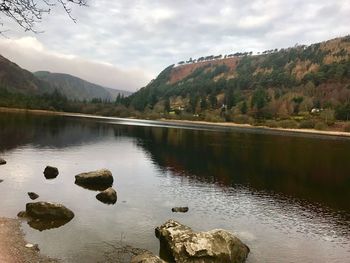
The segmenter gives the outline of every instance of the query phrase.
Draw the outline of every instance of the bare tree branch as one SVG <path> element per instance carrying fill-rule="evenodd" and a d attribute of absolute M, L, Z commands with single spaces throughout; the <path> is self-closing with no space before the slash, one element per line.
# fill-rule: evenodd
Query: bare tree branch
<path fill-rule="evenodd" d="M 77 20 L 72 16 L 71 11 L 71 6 L 74 5 L 83 6 L 87 6 L 87 0 L 0 0 L 0 11 L 1 13 L 14 21 L 26 31 L 31 31 L 37 33 L 39 32 L 35 30 L 35 25 L 40 22 L 43 18 L 43 14 L 49 14 L 52 8 L 58 5 L 60 5 L 65 11 L 74 23 Z"/>

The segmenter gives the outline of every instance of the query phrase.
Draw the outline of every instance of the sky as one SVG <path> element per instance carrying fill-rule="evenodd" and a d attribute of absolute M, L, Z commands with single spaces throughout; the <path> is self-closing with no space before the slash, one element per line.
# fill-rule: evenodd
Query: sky
<path fill-rule="evenodd" d="M 45 70 L 71 74 L 101 85 L 117 89 L 135 91 L 144 86 L 159 74 L 162 69 L 183 60 L 209 55 L 227 54 L 248 51 L 258 52 L 270 49 L 291 47 L 297 44 L 310 44 L 350 34 L 350 0 L 223 0 L 88 0 L 88 7 L 72 7 L 72 16 L 78 20 L 75 24 L 59 6 L 43 17 L 43 21 L 37 25 L 35 29 L 44 33 L 25 32 L 14 23 L 0 15 L 6 37 L 0 37 L 0 54 L 31 71 Z"/>

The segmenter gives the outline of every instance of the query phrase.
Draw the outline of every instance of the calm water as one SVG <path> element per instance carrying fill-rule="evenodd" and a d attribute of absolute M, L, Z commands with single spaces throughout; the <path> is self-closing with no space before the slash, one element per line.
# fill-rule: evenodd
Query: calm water
<path fill-rule="evenodd" d="M 252 249 L 247 262 L 349 262 L 350 254 L 350 139 L 313 136 L 285 136 L 235 130 L 182 129 L 178 127 L 153 127 L 162 124 L 114 120 L 13 114 L 0 114 L 0 155 L 9 162 L 0 168 L 0 179 L 4 180 L 0 185 L 0 216 L 13 217 L 30 201 L 26 194 L 30 191 L 38 192 L 41 200 L 62 203 L 74 211 L 76 215 L 72 221 L 60 228 L 40 232 L 31 228 L 24 222 L 23 228 L 30 242 L 39 244 L 42 252 L 50 256 L 61 258 L 68 262 L 105 262 L 114 246 L 127 245 L 148 249 L 157 254 L 160 245 L 154 235 L 154 228 L 172 217 L 196 230 L 223 228 L 233 232 Z M 114 186 L 118 193 L 118 200 L 115 206 L 104 205 L 95 199 L 96 192 L 84 189 L 74 184 L 74 175 L 83 172 L 108 167 L 115 177 Z M 54 180 L 47 181 L 42 173 L 46 165 L 59 167 L 60 175 Z M 170 209 L 174 206 L 190 206 L 190 211 L 185 214 L 173 214 Z"/>

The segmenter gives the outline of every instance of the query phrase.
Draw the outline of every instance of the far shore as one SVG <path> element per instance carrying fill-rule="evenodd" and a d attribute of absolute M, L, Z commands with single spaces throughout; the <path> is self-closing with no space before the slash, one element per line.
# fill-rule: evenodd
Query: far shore
<path fill-rule="evenodd" d="M 158 126 L 192 128 L 225 129 L 229 129 L 253 131 L 260 131 L 268 133 L 291 134 L 329 136 L 333 136 L 350 138 L 350 132 L 334 131 L 329 131 L 331 130 L 324 131 L 312 129 L 299 129 L 277 128 L 273 128 L 265 126 L 255 126 L 248 124 L 241 124 L 229 122 L 213 122 L 199 121 L 185 120 L 163 119 L 154 120 L 146 119 L 111 117 L 78 113 L 63 112 L 44 110 L 32 110 L 28 109 L 12 108 L 0 107 L 0 112 L 23 113 L 27 113 L 43 115 L 52 115 L 89 118 L 104 119 L 108 120 L 127 121 L 131 122 L 135 122 L 135 125 L 149 124 Z"/>

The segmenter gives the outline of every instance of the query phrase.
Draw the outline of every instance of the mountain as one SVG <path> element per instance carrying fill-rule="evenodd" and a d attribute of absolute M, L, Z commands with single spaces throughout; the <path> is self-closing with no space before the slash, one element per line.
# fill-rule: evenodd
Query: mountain
<path fill-rule="evenodd" d="M 14 93 L 18 93 L 24 95 L 41 95 L 46 93 L 50 94 L 57 90 L 63 95 L 72 100 L 90 100 L 97 98 L 104 100 L 109 100 L 113 101 L 117 98 L 118 94 L 125 96 L 129 96 L 131 92 L 106 88 L 67 74 L 53 73 L 45 71 L 36 72 L 34 74 L 20 67 L 4 57 L 0 55 L 0 89 L 6 89 L 7 92 Z"/>
<path fill-rule="evenodd" d="M 152 80 L 146 87 L 142 88 L 128 98 L 127 104 L 136 110 L 163 114 L 168 112 L 187 117 L 197 116 L 202 119 L 220 121 L 230 121 L 245 117 L 244 119 L 285 119 L 297 117 L 308 119 L 312 110 L 319 111 L 326 108 L 330 114 L 334 111 L 338 119 L 350 119 L 350 35 L 315 44 L 309 45 L 297 45 L 293 47 L 269 50 L 253 55 L 252 52 L 236 53 L 228 55 L 210 56 L 193 59 L 170 66 L 163 70 L 156 79 Z"/>
<path fill-rule="evenodd" d="M 40 71 L 33 73 L 37 78 L 50 84 L 54 88 L 71 99 L 80 100 L 91 100 L 95 98 L 99 98 L 103 100 L 110 100 L 114 101 L 119 94 L 126 96 L 130 95 L 131 92 L 106 88 L 89 82 L 74 76 L 68 74 L 56 73 L 51 73 L 47 71 Z"/>
<path fill-rule="evenodd" d="M 25 94 L 41 94 L 47 92 L 52 92 L 53 90 L 48 83 L 45 83 L 36 78 L 32 73 L 28 71 L 23 69 L 16 64 L 7 59 L 0 55 L 0 88 L 5 88 L 11 92 L 15 92 Z"/>

